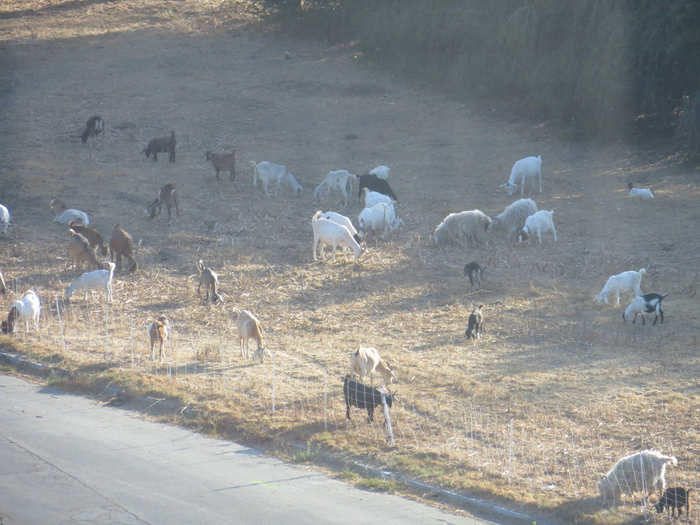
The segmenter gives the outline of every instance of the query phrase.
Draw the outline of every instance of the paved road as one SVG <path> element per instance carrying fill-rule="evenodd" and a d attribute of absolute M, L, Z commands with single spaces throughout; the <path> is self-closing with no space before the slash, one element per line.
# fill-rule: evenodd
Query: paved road
<path fill-rule="evenodd" d="M 402 498 L 358 490 L 307 468 L 286 464 L 234 443 L 207 438 L 181 428 L 144 421 L 123 410 L 98 405 L 94 401 L 26 382 L 11 376 L 0 375 L 0 519 L 1 524 L 185 524 L 383 524 L 484 524 L 488 522 L 453 516 Z"/>

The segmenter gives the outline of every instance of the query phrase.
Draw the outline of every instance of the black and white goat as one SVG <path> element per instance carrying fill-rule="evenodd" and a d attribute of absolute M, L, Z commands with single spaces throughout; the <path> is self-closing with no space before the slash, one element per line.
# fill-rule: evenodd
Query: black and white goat
<path fill-rule="evenodd" d="M 468 319 L 468 325 L 464 335 L 468 338 L 479 339 L 484 328 L 484 318 L 483 314 L 481 310 L 484 305 L 477 305 L 473 310 Z"/>
<path fill-rule="evenodd" d="M 164 205 L 165 203 L 168 214 L 168 220 L 171 221 L 171 208 L 175 206 L 176 215 L 180 215 L 175 185 L 172 183 L 168 183 L 161 188 L 157 198 L 147 206 L 146 213 L 151 219 L 158 215 L 160 215 L 163 203 Z"/>
<path fill-rule="evenodd" d="M 386 180 L 374 174 L 364 174 L 359 177 L 358 199 L 362 199 L 362 189 L 366 187 L 371 191 L 374 191 L 386 195 L 398 203 L 398 199 Z"/>
<path fill-rule="evenodd" d="M 480 289 L 484 271 L 486 267 L 481 265 L 474 261 L 469 263 L 464 266 L 464 275 L 469 278 L 472 287 L 473 289 L 476 282 Z"/>
<path fill-rule="evenodd" d="M 669 294 L 667 293 L 661 295 L 654 293 L 640 295 L 635 297 L 622 314 L 623 322 L 627 320 L 633 315 L 633 324 L 636 324 L 636 315 L 641 315 L 643 326 L 645 323 L 645 314 L 655 313 L 655 317 L 652 324 L 655 325 L 660 317 L 660 324 L 664 323 L 664 314 L 661 307 L 663 299 Z"/>

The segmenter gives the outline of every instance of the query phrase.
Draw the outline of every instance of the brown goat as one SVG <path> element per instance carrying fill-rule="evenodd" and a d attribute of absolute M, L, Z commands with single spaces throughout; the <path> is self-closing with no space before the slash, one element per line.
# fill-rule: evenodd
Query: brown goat
<path fill-rule="evenodd" d="M 213 303 L 223 302 L 223 299 L 218 292 L 218 275 L 212 270 L 204 265 L 203 261 L 201 259 L 197 262 L 196 266 L 199 273 L 199 281 L 197 291 L 198 295 L 201 299 L 201 288 L 203 284 L 205 288 L 205 303 L 208 303 L 210 295 Z M 211 296 L 209 291 L 211 288 Z"/>
<path fill-rule="evenodd" d="M 110 250 L 110 260 L 114 261 L 116 256 L 116 260 L 117 268 L 121 268 L 121 257 L 124 256 L 132 263 L 128 272 L 133 272 L 137 270 L 138 266 L 133 256 L 133 240 L 130 234 L 121 228 L 120 224 L 116 224 L 113 231 L 109 246 Z"/>
<path fill-rule="evenodd" d="M 97 250 L 98 248 L 102 256 L 107 256 L 107 247 L 104 243 L 103 237 L 101 235 L 97 230 L 83 225 L 75 221 L 71 221 L 69 224 L 70 228 L 82 235 L 87 239 L 91 248 Z"/>
<path fill-rule="evenodd" d="M 148 329 L 148 333 L 150 341 L 151 353 L 151 359 L 155 361 L 154 347 L 157 342 L 159 345 L 159 359 L 162 361 L 164 355 L 163 348 L 164 343 L 169 339 L 169 322 L 166 316 L 161 314 L 155 321 L 149 324 Z"/>
<path fill-rule="evenodd" d="M 267 348 L 264 341 L 264 334 L 262 326 L 259 320 L 248 310 L 240 310 L 234 307 L 234 312 L 238 312 L 237 326 L 239 337 L 241 352 L 241 356 L 247 359 L 251 358 L 247 342 L 252 339 L 256 342 L 257 346 L 256 351 L 252 357 L 254 360 L 259 358 L 261 363 L 264 362 L 265 355 L 272 357 L 271 353 Z"/>
<path fill-rule="evenodd" d="M 101 269 L 101 265 L 97 259 L 94 248 L 90 244 L 87 238 L 74 230 L 75 229 L 68 229 L 71 234 L 71 239 L 68 246 L 68 254 L 73 266 L 77 269 L 82 268 L 84 262 L 88 263 L 96 269 Z"/>
<path fill-rule="evenodd" d="M 236 172 L 235 174 L 236 160 L 236 149 L 232 149 L 231 153 L 214 153 L 210 151 L 206 151 L 205 155 L 206 159 L 211 162 L 216 172 L 216 176 L 217 180 L 221 180 L 219 176 L 220 171 L 228 171 L 231 181 L 235 180 Z"/>
<path fill-rule="evenodd" d="M 150 218 L 154 218 L 156 215 L 160 215 L 162 206 L 165 203 L 168 214 L 168 219 L 171 220 L 171 209 L 174 204 L 177 216 L 181 215 L 180 214 L 175 186 L 173 183 L 168 183 L 161 188 L 158 196 L 153 202 L 149 204 L 146 211 Z"/>

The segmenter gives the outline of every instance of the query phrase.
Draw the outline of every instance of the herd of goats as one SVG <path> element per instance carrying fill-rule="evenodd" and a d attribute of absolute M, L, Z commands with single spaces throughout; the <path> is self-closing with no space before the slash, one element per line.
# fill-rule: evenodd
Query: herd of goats
<path fill-rule="evenodd" d="M 318 211 L 312 216 L 313 259 L 324 258 L 324 246 L 332 247 L 334 261 L 337 248 L 351 249 L 355 262 L 365 250 L 368 236 L 373 235 L 385 239 L 404 223 L 397 215 L 394 205 L 399 200 L 388 183 L 389 167 L 378 166 L 365 175 L 357 176 L 345 170 L 330 171 L 314 191 L 315 200 L 335 194 L 346 206 L 356 184 L 363 208 L 358 215 L 357 229 L 350 218 L 332 211 Z M 519 189 L 521 197 L 492 218 L 478 209 L 448 214 L 429 237 L 433 245 L 454 244 L 462 246 L 481 243 L 490 231 L 504 231 L 510 242 L 521 242 L 535 236 L 542 244 L 542 234 L 552 232 L 554 242 L 558 240 L 552 210 L 539 210 L 533 199 L 523 197 L 528 185 L 542 193 L 542 157 L 533 155 L 514 162 L 508 181 L 500 186 L 511 196 Z M 104 289 L 106 301 L 111 302 L 114 270 L 122 267 L 122 258 L 128 261 L 130 273 L 138 268 L 134 255 L 134 243 L 130 234 L 117 223 L 107 246 L 98 231 L 90 227 L 88 215 L 54 198 L 50 205 L 55 215 L 54 221 L 68 226 L 71 237 L 68 248 L 69 259 L 77 269 L 86 264 L 99 269 L 83 273 L 65 289 L 63 300 L 67 305 L 75 291 L 83 289 L 86 301 L 90 289 Z M 643 493 L 645 498 L 658 488 L 661 495 L 656 506 L 659 513 L 666 507 L 680 516 L 682 507 L 689 511 L 689 489 L 678 487 L 666 489 L 665 470 L 667 464 L 677 465 L 677 459 L 654 450 L 645 450 L 620 459 L 597 483 L 602 499 L 616 501 L 620 494 Z M 375 348 L 361 347 L 351 355 L 351 373 L 360 377 L 358 382 L 349 374 L 345 375 L 343 389 L 348 420 L 351 406 L 367 410 L 368 420 L 372 423 L 374 408 L 382 406 L 388 411 L 394 397 L 385 387 L 395 379 L 393 370 Z M 641 278 L 647 271 L 642 268 L 612 275 L 594 300 L 607 303 L 612 296 L 619 306 L 621 293 L 631 293 L 633 298 L 622 314 L 623 321 L 640 316 L 645 324 L 645 314 L 655 314 L 653 324 L 665 322 L 661 303 L 668 294 L 641 293 Z M 252 312 L 235 308 L 242 357 L 263 360 L 272 353 L 265 346 L 262 324 Z M 260 184 L 265 194 L 277 193 L 284 187 L 299 195 L 303 188 L 285 166 L 264 161 L 259 163 L 251 162 L 253 186 Z M 14 333 L 18 321 L 24 321 L 26 331 L 32 322 L 35 329 L 39 329 L 40 299 L 34 291 L 28 290 L 21 298 L 13 302 L 1 327 L 3 333 Z M 161 314 L 147 328 L 152 358 L 164 359 L 163 345 L 169 340 L 169 320 Z M 175 184 L 169 183 L 161 188 L 156 199 L 146 207 L 150 218 L 157 217 L 165 204 L 170 221 L 173 211 L 180 215 Z M 221 302 L 217 273 L 199 260 L 196 265 L 199 275 L 197 294 L 204 288 L 204 302 Z M 205 157 L 213 166 L 219 181 L 221 172 L 228 172 L 231 181 L 236 178 L 236 150 L 223 153 L 206 152 Z M 156 161 L 158 153 L 167 153 L 170 162 L 175 162 L 176 139 L 174 130 L 170 135 L 151 140 L 142 153 Z M 478 305 L 470 313 L 465 334 L 467 338 L 479 339 L 484 327 L 483 305 Z M 84 143 L 104 132 L 104 120 L 96 114 L 88 120 L 81 138 Z M 481 287 L 485 267 L 474 261 L 465 265 L 463 272 L 473 286 Z M 630 182 L 628 196 L 652 200 L 655 196 L 649 188 L 635 188 Z M 8 207 L 0 204 L 0 229 L 5 235 L 11 222 Z M 384 384 L 378 389 L 359 382 L 377 372 L 382 378 Z M 258 347 L 252 357 L 247 346 L 252 339 Z M 0 271 L 0 295 L 8 292 Z M 104 258 L 109 250 L 110 261 L 103 263 L 98 260 L 98 251 Z"/>

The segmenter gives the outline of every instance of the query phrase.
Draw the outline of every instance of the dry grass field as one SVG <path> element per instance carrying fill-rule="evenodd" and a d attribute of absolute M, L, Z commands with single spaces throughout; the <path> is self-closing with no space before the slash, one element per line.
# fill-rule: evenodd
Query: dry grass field
<path fill-rule="evenodd" d="M 670 485 L 694 487 L 700 505 L 700 296 L 699 173 L 662 147 L 644 148 L 622 143 L 595 144 L 572 140 L 546 122 L 521 121 L 495 107 L 465 104 L 367 67 L 352 47 L 293 40 L 260 28 L 253 1 L 6 1 L 0 8 L 0 201 L 11 209 L 14 225 L 7 237 L 0 236 L 0 269 L 16 295 L 31 287 L 43 298 L 41 332 L 13 336 L 23 351 L 62 362 L 80 378 L 96 374 L 128 382 L 155 396 L 165 391 L 208 411 L 208 431 L 231 436 L 242 430 L 268 445 L 306 441 L 433 484 L 540 511 L 563 523 L 638 523 L 642 509 L 629 498 L 618 509 L 601 509 L 595 482 L 622 455 L 653 447 L 678 457 L 679 465 L 666 474 Z M 405 227 L 390 241 L 371 242 L 357 264 L 347 254 L 334 262 L 312 262 L 310 217 L 317 208 L 332 209 L 356 218 L 360 204 L 313 203 L 312 190 L 329 170 L 344 168 L 359 173 L 387 163 Z M 560 242 L 512 246 L 496 235 L 481 249 L 432 248 L 427 236 L 447 213 L 478 208 L 493 216 L 513 200 L 500 189 L 516 159 L 533 154 L 543 155 L 544 192 L 534 195 L 540 209 L 554 209 Z M 66 269 L 68 231 L 54 222 L 48 203 L 54 196 L 87 213 L 106 238 L 118 222 L 138 241 L 138 273 L 115 275 L 114 303 L 105 305 L 99 292 L 86 303 L 79 294 L 59 319 L 56 300 L 79 272 Z M 381 413 L 372 426 L 358 409 L 346 423 L 341 376 L 347 372 L 350 353 L 361 345 L 376 347 L 397 369 L 399 401 L 391 411 L 396 446 L 387 446 Z M 669 292 L 662 326 L 622 324 L 622 306 L 600 306 L 591 301 L 611 274 L 646 267 L 642 285 L 644 292 Z M 253 310 L 262 321 L 274 359 L 260 364 L 240 358 L 233 306 Z M 269 198 L 251 184 L 250 160 L 285 163 L 305 188 L 302 196 Z M 145 326 L 162 312 L 172 320 L 173 335 L 165 364 L 150 362 Z M 183 214 L 169 226 L 165 215 L 150 221 L 143 210 L 167 181 L 177 184 Z M 201 258 L 219 273 L 224 305 L 206 306 L 196 297 L 195 262 Z M 217 182 L 203 153 L 236 147 L 239 151 L 237 180 Z M 178 135 L 177 162 L 147 160 L 141 152 L 150 139 L 172 131 Z M 476 345 L 463 338 L 472 304 L 485 304 L 486 334 Z M 86 119 L 97 112 L 106 119 L 106 131 L 91 150 L 78 139 Z M 461 267 L 472 259 L 488 264 L 483 290 L 472 291 Z M 625 198 L 627 181 L 654 188 L 656 199 L 648 203 Z M 5 313 L 14 297 L 0 298 L 0 310 Z"/>

